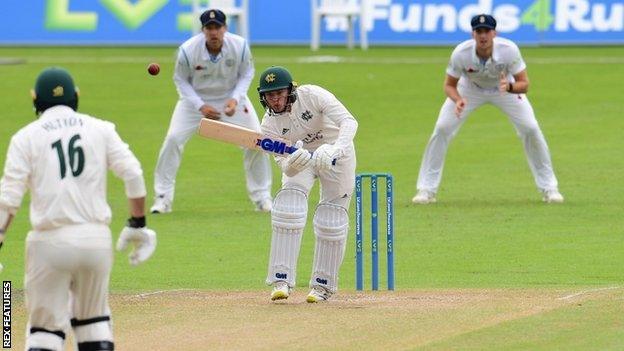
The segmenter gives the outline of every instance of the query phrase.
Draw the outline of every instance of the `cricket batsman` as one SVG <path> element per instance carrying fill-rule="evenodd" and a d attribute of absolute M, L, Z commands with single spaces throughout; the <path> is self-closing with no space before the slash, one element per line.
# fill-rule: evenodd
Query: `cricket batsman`
<path fill-rule="evenodd" d="M 297 86 L 288 70 L 282 67 L 273 66 L 261 73 L 258 90 L 261 103 L 266 109 L 261 126 L 264 134 L 292 141 L 298 149 L 291 155 L 274 157 L 282 172 L 282 186 L 275 197 L 272 212 L 272 238 L 267 279 L 266 283 L 273 286 L 271 300 L 287 299 L 296 282 L 296 268 L 302 236 L 308 212 L 308 196 L 316 178 L 320 181 L 320 201 L 314 211 L 313 223 L 316 240 L 312 273 L 309 285 L 311 289 L 306 300 L 310 303 L 325 301 L 338 290 L 338 273 L 344 257 L 348 230 L 348 210 L 354 186 L 356 159 L 353 141 L 358 125 L 353 116 L 333 94 L 318 86 L 312 85 Z"/>
<path fill-rule="evenodd" d="M 28 315 L 26 350 L 63 350 L 67 330 L 73 329 L 76 351 L 114 350 L 111 316 L 108 300 L 108 288 L 113 256 L 110 230 L 111 210 L 106 201 L 107 170 L 112 170 L 115 175 L 123 180 L 130 208 L 130 217 L 117 242 L 118 249 L 124 249 L 129 243 L 134 245 L 134 251 L 130 255 L 130 263 L 136 265 L 148 259 L 156 248 L 156 233 L 146 227 L 144 208 L 146 191 L 140 163 L 116 132 L 114 124 L 78 112 L 78 91 L 70 74 L 64 69 L 48 68 L 38 76 L 33 93 L 34 104 L 38 119 L 20 130 L 11 138 L 3 174 L 0 183 L 0 243 L 27 190 L 31 190 L 30 219 L 32 227 L 26 238 L 25 298 Z"/>

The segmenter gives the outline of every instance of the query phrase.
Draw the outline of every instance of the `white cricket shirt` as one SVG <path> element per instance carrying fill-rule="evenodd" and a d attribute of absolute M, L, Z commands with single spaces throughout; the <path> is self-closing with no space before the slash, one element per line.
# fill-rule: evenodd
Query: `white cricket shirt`
<path fill-rule="evenodd" d="M 239 101 L 246 95 L 254 75 L 254 66 L 250 50 L 245 39 L 226 31 L 221 52 L 215 57 L 211 57 L 206 47 L 206 39 L 203 33 L 195 35 L 180 46 L 174 72 L 174 81 L 181 99 L 187 101 L 197 110 L 207 101 L 233 98 Z"/>
<path fill-rule="evenodd" d="M 299 140 L 303 141 L 305 150 L 313 151 L 323 144 L 335 144 L 342 152 L 340 156 L 353 151 L 354 147 L 353 140 L 358 124 L 352 115 L 340 101 L 330 92 L 318 86 L 312 85 L 303 85 L 297 88 L 297 99 L 292 105 L 291 111 L 273 115 L 265 114 L 261 125 L 263 133 L 288 140 L 294 143 Z M 283 157 L 277 156 L 278 161 Z"/>
<path fill-rule="evenodd" d="M 116 132 L 114 124 L 83 114 L 78 113 L 66 106 L 55 106 L 48 109 L 35 121 L 18 131 L 11 139 L 7 155 L 3 176 L 0 182 L 0 206 L 14 213 L 20 206 L 23 197 L 27 189 L 31 190 L 30 220 L 34 230 L 49 230 L 67 225 L 92 223 L 108 225 L 111 218 L 111 211 L 106 201 L 107 169 L 112 170 L 116 176 L 128 182 L 142 176 L 142 170 L 139 162 Z M 133 198 L 146 196 L 144 186 L 140 193 L 126 194 Z"/>
<path fill-rule="evenodd" d="M 446 72 L 450 76 L 460 79 L 460 84 L 468 84 L 481 89 L 488 90 L 498 90 L 500 75 L 501 72 L 505 72 L 509 81 L 514 82 L 513 75 L 514 75 L 526 69 L 526 65 L 522 58 L 520 51 L 516 44 L 507 39 L 496 37 L 493 40 L 493 50 L 492 55 L 486 62 L 482 62 L 476 53 L 476 42 L 473 38 L 458 45 L 454 50 L 451 56 Z"/>

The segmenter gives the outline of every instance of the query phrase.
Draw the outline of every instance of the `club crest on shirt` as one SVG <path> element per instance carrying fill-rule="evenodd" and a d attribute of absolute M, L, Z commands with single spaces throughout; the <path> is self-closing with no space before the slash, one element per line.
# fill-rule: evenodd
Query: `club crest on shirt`
<path fill-rule="evenodd" d="M 502 72 L 504 71 L 505 65 L 506 64 L 496 64 L 495 67 L 496 70 Z"/>
<path fill-rule="evenodd" d="M 473 73 L 478 72 L 478 69 L 472 68 L 474 67 L 469 67 L 467 70 L 468 73 Z"/>
<path fill-rule="evenodd" d="M 306 110 L 306 111 L 302 113 L 301 118 L 305 121 L 309 121 L 312 117 L 313 119 L 313 114 L 308 110 Z"/>
<path fill-rule="evenodd" d="M 206 67 L 199 65 L 197 65 L 193 68 L 197 71 L 204 70 L 205 68 Z"/>
<path fill-rule="evenodd" d="M 226 59 L 225 61 L 225 65 L 229 67 L 231 67 L 235 64 L 235 60 L 230 58 L 231 59 Z"/>
<path fill-rule="evenodd" d="M 285 128 L 283 128 L 282 131 L 282 135 L 284 135 L 291 129 Z"/>

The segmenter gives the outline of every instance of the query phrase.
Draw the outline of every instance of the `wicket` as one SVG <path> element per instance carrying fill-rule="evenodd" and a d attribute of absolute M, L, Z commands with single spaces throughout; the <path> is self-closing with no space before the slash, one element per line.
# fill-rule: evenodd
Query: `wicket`
<path fill-rule="evenodd" d="M 386 230 L 387 252 L 387 282 L 388 290 L 394 290 L 394 270 L 393 237 L 394 233 L 393 222 L 394 218 L 393 203 L 393 178 L 391 174 L 387 173 L 362 173 L 356 175 L 356 236 L 355 240 L 356 244 L 356 290 L 363 290 L 363 230 L 362 191 L 362 178 L 370 178 L 371 190 L 371 245 L 372 249 L 371 253 L 372 271 L 372 290 L 378 290 L 379 281 L 378 252 L 378 197 L 377 188 L 378 178 L 385 178 L 386 186 Z"/>

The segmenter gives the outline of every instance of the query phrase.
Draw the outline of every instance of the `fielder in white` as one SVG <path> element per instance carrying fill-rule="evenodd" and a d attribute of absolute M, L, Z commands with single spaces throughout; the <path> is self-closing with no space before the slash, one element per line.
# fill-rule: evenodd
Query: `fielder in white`
<path fill-rule="evenodd" d="M 210 9 L 201 14 L 202 32 L 192 37 L 180 46 L 175 67 L 174 79 L 180 98 L 175 107 L 168 131 L 161 149 L 156 167 L 154 184 L 156 196 L 154 205 L 150 208 L 152 213 L 171 213 L 174 195 L 175 179 L 180 164 L 184 146 L 191 136 L 196 133 L 201 119 L 206 118 L 215 119 L 260 131 L 260 124 L 256 113 L 246 94 L 254 75 L 253 61 L 249 47 L 244 38 L 227 32 L 226 17 L 222 10 Z M 272 174 L 268 156 L 262 152 L 244 149 L 244 167 L 246 174 L 246 184 L 249 197 L 259 211 L 270 212 L 272 204 L 270 195 Z"/>
<path fill-rule="evenodd" d="M 26 239 L 25 295 L 28 318 L 26 350 L 63 350 L 66 332 L 73 329 L 76 350 L 114 350 L 108 294 L 108 287 L 112 261 L 110 224 L 111 210 L 106 201 L 107 169 L 124 181 L 126 195 L 129 200 L 131 218 L 119 237 L 118 249 L 125 249 L 129 242 L 136 245 L 129 262 L 135 265 L 148 259 L 156 248 L 156 233 L 145 226 L 144 205 L 146 192 L 140 163 L 119 136 L 112 123 L 76 112 L 78 104 L 78 95 L 71 76 L 67 71 L 59 68 L 48 68 L 38 76 L 33 94 L 35 108 L 39 118 L 16 133 L 11 139 L 0 187 L 0 239 L 4 239 L 4 233 L 20 205 L 27 188 L 31 191 L 30 217 L 32 228 Z"/>
<path fill-rule="evenodd" d="M 271 67 L 262 73 L 258 89 L 261 101 L 266 110 L 262 123 L 263 133 L 295 142 L 298 150 L 287 156 L 276 156 L 275 160 L 283 171 L 281 188 L 275 197 L 272 213 L 272 239 L 267 280 L 267 284 L 273 285 L 271 300 L 286 299 L 295 286 L 296 278 L 296 268 L 302 236 L 308 212 L 308 195 L 317 177 L 320 182 L 320 201 L 315 210 L 313 223 L 316 240 L 312 273 L 309 285 L 311 289 L 306 301 L 312 303 L 326 300 L 338 289 L 338 274 L 345 252 L 349 221 L 348 210 L 354 186 L 356 159 L 353 141 L 358 125 L 353 116 L 335 96 L 323 88 L 313 85 L 296 86 L 289 72 L 284 67 Z"/>
<path fill-rule="evenodd" d="M 490 15 L 482 14 L 472 18 L 472 39 L 459 44 L 452 53 L 446 72 L 444 87 L 447 98 L 441 109 L 435 128 L 424 153 L 417 183 L 417 195 L 411 200 L 415 203 L 424 204 L 436 202 L 436 195 L 441 180 L 445 157 L 449 144 L 472 111 L 484 104 L 490 103 L 501 109 L 513 124 L 524 146 L 525 152 L 538 189 L 543 193 L 543 201 L 550 203 L 561 203 L 564 199 L 558 190 L 558 183 L 554 173 L 548 146 L 535 117 L 533 109 L 526 95 L 529 85 L 526 65 L 522 58 L 518 47 L 512 41 L 496 37 L 496 20 Z"/>

